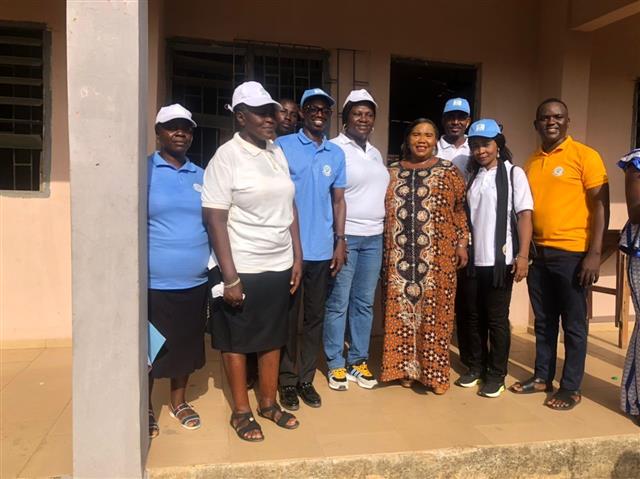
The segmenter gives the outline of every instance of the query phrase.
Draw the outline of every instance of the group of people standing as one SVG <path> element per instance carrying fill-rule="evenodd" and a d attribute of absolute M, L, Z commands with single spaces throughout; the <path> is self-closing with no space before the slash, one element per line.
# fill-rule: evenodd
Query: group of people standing
<path fill-rule="evenodd" d="M 557 339 L 560 321 L 565 333 L 566 358 L 560 387 L 545 403 L 553 409 L 567 410 L 579 403 L 587 340 L 586 289 L 597 280 L 603 236 L 608 220 L 607 174 L 599 154 L 567 136 L 568 108 L 560 99 L 547 99 L 538 107 L 534 124 L 543 144 L 522 169 L 514 165 L 501 124 L 489 118 L 471 123 L 470 105 L 463 97 L 447 100 L 442 117 L 443 136 L 434 122 L 420 117 L 406 128 L 399 161 L 387 165 L 370 140 L 378 105 L 367 90 L 352 90 L 341 108 L 342 132 L 329 141 L 324 134 L 336 101 L 319 87 L 304 91 L 299 105 L 287 98 L 276 102 L 258 82 L 245 82 L 235 89 L 230 107 L 237 128 L 232 139 L 220 146 L 204 172 L 186 156 L 196 126 L 189 111 L 177 104 L 161 108 L 155 121 L 159 150 L 149 157 L 149 320 L 167 339 L 150 372 L 150 391 L 154 378 L 171 377 L 170 414 L 189 430 L 201 427 L 200 417 L 184 396 L 189 374 L 203 366 L 207 300 L 213 348 L 220 350 L 232 397 L 231 426 L 243 441 L 262 441 L 264 434 L 249 405 L 248 389 L 256 384 L 259 416 L 289 430 L 297 428 L 300 402 L 317 409 L 323 402 L 313 384 L 318 354 L 325 351 L 329 388 L 345 392 L 351 383 L 371 390 L 378 382 L 368 365 L 375 292 L 380 277 L 384 308 L 384 337 L 380 381 L 398 380 L 407 388 L 415 381 L 442 395 L 450 386 L 450 343 L 455 320 L 461 359 L 468 369 L 455 383 L 463 388 L 479 385 L 480 396 L 498 397 L 505 389 L 510 343 L 509 307 L 513 282 L 527 278 L 535 318 L 536 360 L 533 378 L 510 386 L 514 393 L 552 392 L 555 372 Z M 150 403 L 149 432 L 152 437 L 160 433 Z"/>

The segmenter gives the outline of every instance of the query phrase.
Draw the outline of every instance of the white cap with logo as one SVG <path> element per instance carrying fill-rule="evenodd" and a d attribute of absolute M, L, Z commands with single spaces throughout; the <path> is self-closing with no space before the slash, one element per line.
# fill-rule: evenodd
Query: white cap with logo
<path fill-rule="evenodd" d="M 232 98 L 232 104 L 224 107 L 233 112 L 235 108 L 238 104 L 244 104 L 251 107 L 257 107 L 269 104 L 274 104 L 278 109 L 282 109 L 282 106 L 272 98 L 265 88 L 258 82 L 252 81 L 248 81 L 241 84 L 235 88 Z"/>
<path fill-rule="evenodd" d="M 155 124 L 163 124 L 175 119 L 184 119 L 188 121 L 195 127 L 197 126 L 196 122 L 192 118 L 192 113 L 181 105 L 176 103 L 174 104 L 162 107 L 157 114 Z"/>
<path fill-rule="evenodd" d="M 370 93 L 365 89 L 360 89 L 358 90 L 354 90 L 350 92 L 345 101 L 343 105 L 343 109 L 349 102 L 353 103 L 365 101 L 371 102 L 377 109 L 377 104 L 374 100 Z"/>

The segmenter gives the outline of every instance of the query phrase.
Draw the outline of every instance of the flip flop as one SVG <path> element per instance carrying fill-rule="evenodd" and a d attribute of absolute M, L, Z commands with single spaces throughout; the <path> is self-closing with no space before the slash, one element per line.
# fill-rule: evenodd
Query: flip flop
<path fill-rule="evenodd" d="M 554 410 L 559 411 L 568 411 L 572 409 L 581 402 L 581 396 L 580 391 L 573 391 L 561 388 L 544 404 L 548 407 Z M 566 406 L 558 405 L 553 405 L 549 402 L 554 399 L 559 400 L 563 402 Z M 573 397 L 577 395 L 577 399 Z"/>
<path fill-rule="evenodd" d="M 508 388 L 512 392 L 516 394 L 548 393 L 553 391 L 553 387 L 552 383 L 548 383 L 544 380 L 536 377 L 532 377 L 524 382 L 517 382 Z M 545 384 L 545 388 L 543 389 L 536 388 L 535 385 Z M 519 390 L 514 389 L 515 386 L 519 386 Z"/>

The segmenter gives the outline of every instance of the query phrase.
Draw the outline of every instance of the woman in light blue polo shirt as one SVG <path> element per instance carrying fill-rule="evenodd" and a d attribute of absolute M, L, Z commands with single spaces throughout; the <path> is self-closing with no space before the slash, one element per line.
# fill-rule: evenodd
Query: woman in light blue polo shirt
<path fill-rule="evenodd" d="M 149 397 L 155 378 L 170 378 L 170 413 L 185 429 L 198 429 L 201 425 L 200 417 L 186 401 L 185 394 L 189 374 L 205 365 L 204 338 L 206 318 L 207 286 L 207 266 L 209 255 L 208 237 L 202 219 L 200 199 L 204 170 L 189 161 L 186 154 L 192 142 L 194 122 L 189 111 L 177 103 L 160 109 L 156 119 L 155 129 L 160 149 L 148 158 L 148 234 L 149 268 L 148 313 L 149 320 L 166 339 L 149 372 Z M 160 432 L 149 399 L 149 435 L 154 438 Z"/>

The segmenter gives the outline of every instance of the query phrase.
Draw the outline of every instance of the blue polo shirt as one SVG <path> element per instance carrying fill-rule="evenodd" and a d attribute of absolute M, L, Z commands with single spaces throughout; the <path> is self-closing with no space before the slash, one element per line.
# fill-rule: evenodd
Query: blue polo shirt
<path fill-rule="evenodd" d="M 201 195 L 204 170 L 188 160 L 179 170 L 167 162 L 156 152 L 148 157 L 148 248 L 149 288 L 163 290 L 186 289 L 200 285 L 207 281 L 207 265 L 210 255 L 207 234 L 202 220 Z"/>
<path fill-rule="evenodd" d="M 295 199 L 298 212 L 300 232 L 304 260 L 319 261 L 332 259 L 333 254 L 334 238 L 331 188 L 346 188 L 346 178 L 345 155 L 340 147 L 324 138 L 322 144 L 318 145 L 304 134 L 301 128 L 299 132 L 277 138 L 276 143 L 282 148 L 288 162 L 291 177 L 295 185 Z"/>

